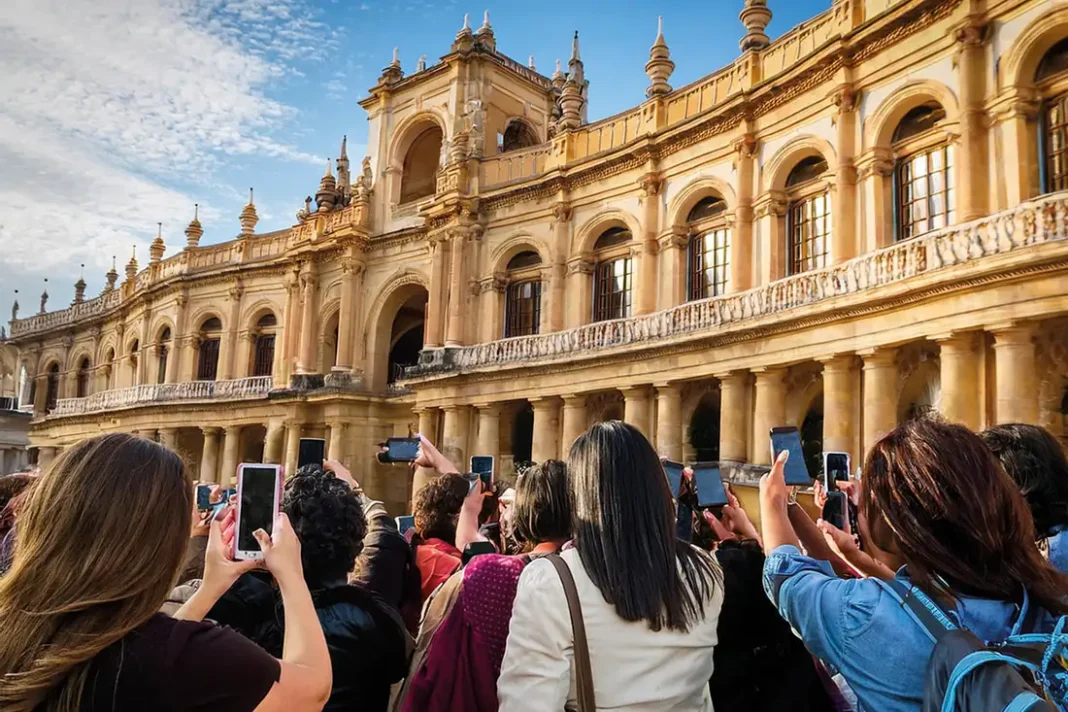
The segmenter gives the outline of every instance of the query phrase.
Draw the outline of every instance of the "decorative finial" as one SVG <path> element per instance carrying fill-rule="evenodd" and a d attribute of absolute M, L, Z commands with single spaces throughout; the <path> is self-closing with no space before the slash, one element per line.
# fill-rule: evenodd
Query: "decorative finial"
<path fill-rule="evenodd" d="M 562 63 L 560 59 L 557 59 L 555 65 L 555 69 L 551 77 L 551 81 L 554 89 L 559 90 L 563 88 L 566 77 L 562 70 Z"/>
<path fill-rule="evenodd" d="M 425 71 L 427 62 L 427 55 L 423 54 L 425 55 L 421 55 L 417 63 L 416 71 L 419 72 Z"/>
<path fill-rule="evenodd" d="M 658 19 L 658 33 L 655 41 L 650 50 L 650 58 L 645 66 L 645 70 L 651 81 L 651 85 L 647 88 L 646 95 L 651 98 L 668 94 L 672 89 L 668 81 L 675 67 L 674 62 L 670 60 L 670 52 L 663 35 L 663 19 L 661 15 Z"/>
<path fill-rule="evenodd" d="M 80 265 L 80 273 L 78 281 L 75 284 L 75 292 L 74 303 L 80 303 L 84 301 L 85 291 L 87 285 L 84 279 L 84 263 Z"/>
<path fill-rule="evenodd" d="M 239 222 L 241 226 L 241 237 L 245 237 L 253 235 L 255 226 L 258 221 L 258 215 L 255 208 L 253 197 L 253 188 L 250 187 L 250 195 L 248 204 L 244 207 L 239 216 Z"/>
<path fill-rule="evenodd" d="M 770 41 L 765 31 L 773 15 L 768 7 L 766 0 L 745 0 L 745 4 L 739 16 L 746 29 L 746 34 L 740 42 L 741 51 L 759 50 L 768 46 Z"/>
<path fill-rule="evenodd" d="M 460 32 L 466 31 L 470 31 L 469 14 L 465 13 L 463 21 L 463 25 Z"/>
<path fill-rule="evenodd" d="M 572 52 L 570 60 L 572 62 L 581 61 L 579 49 L 579 32 L 576 30 L 574 33 L 572 47 Z"/>
<path fill-rule="evenodd" d="M 343 135 L 343 139 L 342 141 L 339 160 L 347 160 L 347 135 Z"/>
<path fill-rule="evenodd" d="M 489 12 L 487 8 L 484 12 L 484 18 L 483 23 L 480 30 L 487 30 L 491 29 L 490 23 Z"/>
<path fill-rule="evenodd" d="M 380 84 L 391 84 L 400 81 L 403 77 L 403 72 L 399 57 L 399 48 L 394 46 L 391 63 L 384 68 L 379 80 Z"/>
<path fill-rule="evenodd" d="M 136 245 L 133 245 L 131 259 L 127 264 L 125 269 L 125 273 L 128 281 L 132 282 L 137 274 L 138 268 L 138 263 L 136 259 Z"/>
<path fill-rule="evenodd" d="M 194 217 L 187 227 L 185 233 L 187 240 L 187 248 L 193 248 L 198 246 L 199 241 L 203 234 L 203 230 L 198 218 L 199 205 L 194 203 Z"/>
<path fill-rule="evenodd" d="M 47 286 L 48 278 L 44 278 L 45 288 L 41 296 L 40 309 L 39 313 L 43 314 L 46 313 L 46 306 L 49 295 L 47 291 Z"/>
<path fill-rule="evenodd" d="M 399 47 L 394 47 L 392 57 L 392 64 L 396 66 L 400 66 L 399 53 Z"/>
<path fill-rule="evenodd" d="M 536 71 L 534 54 L 533 56 L 532 53 L 529 57 L 528 62 L 528 68 L 532 70 Z"/>
<path fill-rule="evenodd" d="M 319 211 L 327 211 L 333 208 L 337 203 L 338 196 L 336 192 L 337 184 L 332 174 L 330 162 L 328 158 L 326 165 L 326 170 L 320 182 L 319 189 L 315 196 Z"/>
<path fill-rule="evenodd" d="M 165 245 L 162 238 L 161 231 L 162 222 L 157 222 L 158 230 L 157 235 L 150 247 L 150 262 L 160 262 L 165 251 Z"/>
<path fill-rule="evenodd" d="M 108 292 L 113 291 L 117 282 L 119 276 L 116 267 L 117 261 L 116 256 L 113 256 L 110 270 L 106 274 L 106 285 L 103 292 Z"/>
<path fill-rule="evenodd" d="M 19 290 L 15 288 L 14 293 L 16 295 L 12 305 L 11 320 L 13 321 L 17 320 L 17 317 L 19 309 L 19 303 L 17 297 Z"/>

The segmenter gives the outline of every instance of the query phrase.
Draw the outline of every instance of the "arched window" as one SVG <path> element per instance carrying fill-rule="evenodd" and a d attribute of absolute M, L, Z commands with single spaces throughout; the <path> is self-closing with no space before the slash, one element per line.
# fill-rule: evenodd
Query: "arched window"
<path fill-rule="evenodd" d="M 88 357 L 84 357 L 80 362 L 77 375 L 76 388 L 76 397 L 83 398 L 89 396 L 90 361 Z"/>
<path fill-rule="evenodd" d="M 273 372 L 273 365 L 277 324 L 277 319 L 273 313 L 267 313 L 257 321 L 257 333 L 255 340 L 252 376 L 270 376 Z"/>
<path fill-rule="evenodd" d="M 48 367 L 47 376 L 46 397 L 45 412 L 50 412 L 54 410 L 57 404 L 58 396 L 59 374 L 59 365 L 54 363 Z"/>
<path fill-rule="evenodd" d="M 1042 183 L 1047 193 L 1068 189 L 1068 37 L 1058 42 L 1045 54 L 1036 71 L 1035 82 L 1041 95 L 1045 97 L 1042 107 L 1042 126 L 1040 134 Z"/>
<path fill-rule="evenodd" d="M 537 334 L 539 330 L 541 311 L 541 282 L 539 268 L 543 261 L 536 251 L 524 251 L 514 256 L 507 265 L 508 281 L 505 315 L 505 337 L 513 337 Z"/>
<path fill-rule="evenodd" d="M 158 364 L 157 373 L 157 383 L 162 384 L 166 382 L 170 344 L 172 336 L 170 328 L 166 327 L 160 334 L 159 343 L 157 350 L 157 360 Z"/>
<path fill-rule="evenodd" d="M 699 201 L 690 212 L 687 218 L 690 235 L 688 250 L 689 275 L 688 284 L 688 297 L 691 301 L 725 294 L 728 281 L 729 254 L 731 234 L 726 222 L 726 203 L 721 197 L 708 196 Z"/>
<path fill-rule="evenodd" d="M 828 164 L 822 156 L 811 156 L 800 161 L 791 171 L 786 182 L 788 207 L 787 244 L 787 274 L 792 275 L 826 267 L 832 235 L 830 200 L 826 186 L 820 179 L 828 171 Z"/>
<path fill-rule="evenodd" d="M 519 119 L 510 119 L 503 133 L 499 135 L 498 153 L 502 153 L 532 147 L 539 143 L 537 136 L 531 127 L 525 122 Z"/>
<path fill-rule="evenodd" d="M 631 312 L 633 284 L 633 270 L 630 252 L 631 233 L 627 228 L 616 227 L 603 232 L 594 245 L 595 258 L 593 322 L 630 317 Z"/>
<path fill-rule="evenodd" d="M 441 159 L 441 152 L 443 137 L 441 129 L 435 125 L 423 131 L 412 143 L 404 159 L 399 203 L 405 203 L 434 195 L 436 188 L 436 179 Z"/>
<path fill-rule="evenodd" d="M 897 240 L 905 240 L 953 224 L 955 217 L 954 147 L 950 145 L 947 137 L 936 128 L 945 117 L 945 110 L 936 102 L 929 102 L 910 110 L 899 123 L 892 138 L 894 154 L 896 158 L 894 187 L 897 207 Z"/>
<path fill-rule="evenodd" d="M 203 322 L 200 328 L 201 335 L 197 375 L 197 381 L 213 381 L 217 378 L 222 326 L 220 320 L 216 317 L 211 317 Z"/>

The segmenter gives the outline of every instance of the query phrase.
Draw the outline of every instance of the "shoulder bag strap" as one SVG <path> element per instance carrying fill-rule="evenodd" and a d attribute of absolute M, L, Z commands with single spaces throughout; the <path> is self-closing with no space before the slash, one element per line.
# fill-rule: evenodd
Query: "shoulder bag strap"
<path fill-rule="evenodd" d="M 872 578 L 908 611 L 915 621 L 936 644 L 950 631 L 958 628 L 936 602 L 915 586 L 909 587 L 896 578 L 889 581 L 876 578 Z"/>
<path fill-rule="evenodd" d="M 552 564 L 556 570 L 563 586 L 568 605 L 574 637 L 574 659 L 576 670 L 577 693 L 579 712 L 595 712 L 596 710 L 592 672 L 588 646 L 581 607 L 577 589 L 573 576 L 567 564 L 559 555 L 554 554 L 546 557 Z"/>

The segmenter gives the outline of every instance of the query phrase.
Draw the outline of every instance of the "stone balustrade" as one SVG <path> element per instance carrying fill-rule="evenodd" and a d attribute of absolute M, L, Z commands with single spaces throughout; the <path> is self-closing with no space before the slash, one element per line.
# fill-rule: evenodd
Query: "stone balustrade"
<path fill-rule="evenodd" d="M 177 383 L 147 384 L 103 391 L 81 398 L 59 399 L 49 416 L 66 416 L 105 411 L 119 408 L 168 402 L 216 399 L 235 400 L 265 397 L 272 388 L 272 376 L 257 376 L 221 381 L 194 381 Z"/>
<path fill-rule="evenodd" d="M 840 265 L 795 275 L 744 292 L 690 302 L 644 316 L 600 322 L 557 332 L 505 339 L 459 348 L 446 353 L 425 352 L 420 364 L 405 371 L 408 378 L 435 373 L 479 369 L 513 363 L 524 363 L 592 355 L 621 347 L 662 344 L 673 340 L 699 338 L 720 330 L 822 303 L 841 296 L 856 295 L 932 273 L 951 266 L 977 262 L 993 256 L 1068 237 L 1068 191 L 1052 194 L 976 221 L 946 228 L 857 257 Z"/>

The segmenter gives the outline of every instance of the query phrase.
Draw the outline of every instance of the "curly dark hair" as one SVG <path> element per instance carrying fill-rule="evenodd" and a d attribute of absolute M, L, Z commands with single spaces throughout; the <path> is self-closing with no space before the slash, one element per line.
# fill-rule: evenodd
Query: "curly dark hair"
<path fill-rule="evenodd" d="M 357 557 L 363 549 L 363 541 L 367 531 L 367 523 L 359 496 L 333 474 L 314 464 L 302 466 L 286 483 L 281 508 L 287 515 L 301 543 L 301 555 L 304 577 L 310 588 L 332 581 L 344 580 L 353 568 Z"/>
<path fill-rule="evenodd" d="M 4 509 L 8 502 L 24 491 L 36 480 L 36 476 L 26 473 L 16 473 L 11 475 L 0 476 L 0 510 Z"/>
<path fill-rule="evenodd" d="M 1035 523 L 1036 533 L 1041 539 L 1050 536 L 1056 531 L 1068 525 L 1068 457 L 1063 447 L 1056 437 L 1042 427 L 1025 424 L 1006 424 L 991 427 L 978 435 L 994 453 L 1026 499 Z"/>
<path fill-rule="evenodd" d="M 469 489 L 468 481 L 458 474 L 445 474 L 432 480 L 419 490 L 414 499 L 414 525 L 417 533 L 422 539 L 437 538 L 454 545 L 457 519 Z"/>

